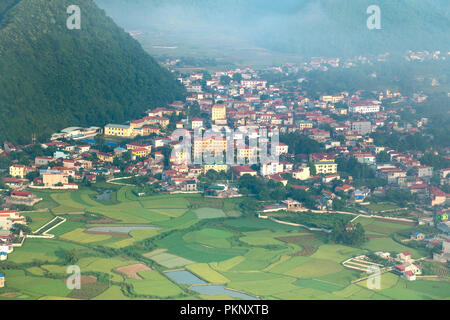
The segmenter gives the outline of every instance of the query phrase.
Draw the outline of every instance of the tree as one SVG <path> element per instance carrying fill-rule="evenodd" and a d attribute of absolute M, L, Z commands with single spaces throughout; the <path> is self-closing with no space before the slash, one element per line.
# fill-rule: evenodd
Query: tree
<path fill-rule="evenodd" d="M 71 250 L 66 251 L 64 255 L 64 259 L 66 264 L 73 264 L 77 263 L 79 259 L 77 253 L 75 249 Z"/>
<path fill-rule="evenodd" d="M 32 171 L 28 173 L 26 173 L 28 174 L 24 177 L 30 181 L 32 181 L 36 178 L 40 176 L 40 173 L 37 171 Z"/>
<path fill-rule="evenodd" d="M 233 74 L 233 78 L 232 76 L 233 81 L 235 81 L 239 83 L 242 81 L 242 74 L 240 73 L 237 73 Z"/>
<path fill-rule="evenodd" d="M 14 235 L 20 235 L 21 232 L 26 235 L 31 233 L 31 229 L 28 226 L 20 224 L 13 224 L 10 230 Z"/>
<path fill-rule="evenodd" d="M 232 80 L 229 76 L 223 75 L 220 78 L 220 83 L 223 85 L 228 85 L 230 84 Z"/>
<path fill-rule="evenodd" d="M 380 151 L 382 152 L 378 153 L 376 159 L 377 157 L 377 162 L 381 163 L 385 163 L 390 161 L 390 157 L 388 153 L 385 151 Z"/>
<path fill-rule="evenodd" d="M 246 200 L 241 202 L 239 206 L 242 211 L 243 212 L 249 214 L 255 213 L 260 210 L 261 210 L 262 207 L 258 200 L 252 199 L 248 199 Z"/>
<path fill-rule="evenodd" d="M 361 224 L 359 223 L 355 225 L 347 224 L 344 221 L 340 220 L 335 222 L 332 232 L 329 236 L 331 240 L 337 243 L 354 246 L 361 246 L 366 240 L 365 231 Z"/>

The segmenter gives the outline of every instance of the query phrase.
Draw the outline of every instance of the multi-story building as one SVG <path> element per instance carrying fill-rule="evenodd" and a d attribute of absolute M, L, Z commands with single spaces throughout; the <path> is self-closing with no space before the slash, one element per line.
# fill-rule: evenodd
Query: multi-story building
<path fill-rule="evenodd" d="M 431 178 L 433 175 L 433 168 L 429 166 L 416 166 L 415 168 L 414 166 L 414 171 L 419 178 Z"/>
<path fill-rule="evenodd" d="M 105 135 L 106 136 L 128 137 L 132 137 L 133 135 L 133 130 L 130 126 L 126 125 L 125 125 L 108 124 L 104 129 Z"/>
<path fill-rule="evenodd" d="M 212 121 L 221 120 L 225 120 L 226 118 L 226 106 L 224 105 L 214 105 L 212 108 Z"/>
<path fill-rule="evenodd" d="M 299 129 L 301 130 L 308 129 L 312 129 L 313 127 L 313 122 L 311 121 L 305 121 L 303 120 L 299 122 Z"/>
<path fill-rule="evenodd" d="M 358 102 L 352 103 L 349 108 L 349 112 L 354 113 L 366 114 L 369 113 L 375 113 L 380 112 L 381 108 L 379 104 L 374 102 L 368 101 L 360 101 Z"/>
<path fill-rule="evenodd" d="M 373 155 L 369 153 L 355 153 L 354 156 L 357 160 L 359 162 L 363 164 L 369 164 L 369 165 L 377 163 L 376 162 L 376 157 Z"/>
<path fill-rule="evenodd" d="M 148 156 L 149 155 L 151 151 L 149 149 L 142 147 L 143 148 L 138 148 L 132 149 L 131 153 L 135 156 L 144 158 Z"/>
<path fill-rule="evenodd" d="M 344 98 L 344 96 L 342 95 L 321 95 L 320 100 L 327 103 L 337 103 L 343 100 Z"/>
<path fill-rule="evenodd" d="M 203 119 L 199 118 L 192 118 L 191 123 L 191 127 L 193 130 L 203 128 Z"/>
<path fill-rule="evenodd" d="M 42 175 L 42 180 L 45 187 L 49 188 L 54 187 L 58 185 L 61 185 L 68 184 L 68 175 L 63 173 L 45 173 L 43 174 Z"/>
<path fill-rule="evenodd" d="M 5 230 L 9 230 L 12 226 L 14 224 L 25 224 L 26 222 L 25 217 L 21 216 L 20 215 L 17 211 L 13 210 L 9 210 L 5 211 L 0 211 L 0 229 Z"/>
<path fill-rule="evenodd" d="M 227 147 L 227 143 L 226 139 L 221 138 L 209 137 L 203 137 L 203 139 L 194 139 L 194 149 L 193 147 L 194 158 L 197 159 L 201 158 L 206 152 L 209 152 L 213 155 L 222 155 L 226 151 Z"/>
<path fill-rule="evenodd" d="M 9 173 L 12 177 L 24 179 L 28 172 L 28 168 L 24 165 L 11 165 L 9 169 Z"/>
<path fill-rule="evenodd" d="M 372 125 L 370 121 L 353 121 L 351 124 L 351 130 L 358 133 L 359 134 L 364 135 L 368 134 L 372 132 Z"/>
<path fill-rule="evenodd" d="M 282 163 L 276 162 L 272 162 L 274 163 L 266 163 L 261 165 L 260 174 L 263 176 L 275 175 L 283 172 L 284 170 L 284 166 Z"/>
<path fill-rule="evenodd" d="M 325 174 L 325 175 L 329 174 L 333 174 L 337 173 L 337 170 L 338 166 L 335 162 L 329 161 L 323 161 L 319 162 L 315 162 L 314 165 L 316 173 L 317 174 Z"/>
<path fill-rule="evenodd" d="M 292 176 L 294 179 L 301 180 L 307 180 L 311 178 L 310 169 L 309 167 L 302 167 L 293 172 L 292 171 Z"/>

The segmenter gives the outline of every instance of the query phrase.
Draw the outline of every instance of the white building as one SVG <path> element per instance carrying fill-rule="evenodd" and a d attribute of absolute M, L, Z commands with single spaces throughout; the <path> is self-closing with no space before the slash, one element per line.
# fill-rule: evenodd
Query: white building
<path fill-rule="evenodd" d="M 367 101 L 360 101 L 354 103 L 350 105 L 349 110 L 349 112 L 354 113 L 366 114 L 369 113 L 375 113 L 380 112 L 381 106 L 380 108 L 379 102 Z"/>
<path fill-rule="evenodd" d="M 261 165 L 260 174 L 263 176 L 275 175 L 283 172 L 284 170 L 284 165 L 280 163 L 276 162 L 274 162 L 272 163 L 263 164 Z"/>

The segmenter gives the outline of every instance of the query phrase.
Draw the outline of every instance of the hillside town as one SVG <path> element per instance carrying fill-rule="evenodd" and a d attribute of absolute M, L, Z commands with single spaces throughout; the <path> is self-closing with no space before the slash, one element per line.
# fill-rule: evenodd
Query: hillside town
<path fill-rule="evenodd" d="M 40 190 L 59 190 L 72 193 L 83 186 L 104 182 L 138 186 L 138 196 L 160 193 L 197 193 L 216 198 L 232 198 L 252 194 L 257 200 L 252 210 L 261 215 L 275 215 L 279 212 L 290 212 L 299 215 L 303 212 L 332 213 L 339 212 L 412 221 L 417 225 L 430 227 L 433 232 L 405 235 L 405 241 L 412 240 L 424 246 L 436 249 L 432 258 L 444 264 L 449 262 L 450 222 L 448 218 L 450 197 L 450 148 L 414 147 L 431 138 L 427 132 L 431 123 L 427 117 L 400 119 L 404 111 L 415 115 L 415 107 L 427 102 L 427 97 L 419 92 L 410 97 L 396 91 L 369 92 L 361 90 L 332 93 L 324 92 L 316 96 L 308 96 L 303 87 L 304 79 L 298 79 L 294 85 L 265 80 L 268 72 L 246 67 L 212 73 L 196 71 L 177 75 L 186 90 L 186 99 L 148 111 L 139 118 L 125 123 L 86 128 L 71 127 L 54 134 L 45 142 L 36 142 L 31 145 L 16 145 L 4 140 L 0 152 L 1 163 L 6 165 L 1 173 L 0 222 L 1 260 L 6 260 L 8 253 L 23 240 L 27 222 L 22 213 L 32 208 L 43 199 L 34 193 Z M 408 257 L 408 252 L 398 253 L 394 259 L 389 253 L 377 252 L 379 258 L 396 261 L 393 268 L 410 281 L 422 272 Z M 329 60 L 318 59 L 305 66 L 286 65 L 270 68 L 271 73 L 283 75 L 302 68 L 331 68 L 339 66 L 339 59 Z M 174 140 L 173 133 L 179 130 L 189 137 L 191 149 L 186 150 L 178 136 Z M 273 157 L 263 163 L 256 160 L 263 151 L 262 144 L 268 145 Z M 392 138 L 405 141 L 401 149 L 393 148 Z M 429 55 L 416 55 L 411 52 L 410 59 L 424 59 Z M 270 133 L 279 134 L 279 142 L 271 142 Z M 220 161 L 205 162 L 207 153 Z M 257 139 L 259 144 L 250 144 L 251 139 Z M 231 138 L 224 133 L 232 130 Z"/>

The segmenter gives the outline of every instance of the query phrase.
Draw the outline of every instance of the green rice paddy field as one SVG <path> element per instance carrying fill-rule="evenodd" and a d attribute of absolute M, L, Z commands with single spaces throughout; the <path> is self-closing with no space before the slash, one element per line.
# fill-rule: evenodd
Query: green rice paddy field
<path fill-rule="evenodd" d="M 206 199 L 199 195 L 163 195 L 139 198 L 134 195 L 131 188 L 111 186 L 112 195 L 109 200 L 96 201 L 96 196 L 100 191 L 93 188 L 83 188 L 76 192 L 39 192 L 39 196 L 45 200 L 26 215 L 32 218 L 31 228 L 34 232 L 58 215 L 68 220 L 49 233 L 56 235 L 54 239 L 27 239 L 22 248 L 16 248 L 0 266 L 0 271 L 6 276 L 6 287 L 0 290 L 0 299 L 229 299 L 233 298 L 222 294 L 209 296 L 192 291 L 190 285 L 176 282 L 167 276 L 167 271 L 186 270 L 204 283 L 218 285 L 263 299 L 450 299 L 450 282 L 423 280 L 408 282 L 391 273 L 382 275 L 380 290 L 369 290 L 363 281 L 352 285 L 352 280 L 362 277 L 361 273 L 344 268 L 341 263 L 350 258 L 367 252 L 380 250 L 396 252 L 410 251 L 414 258 L 420 258 L 422 253 L 394 241 L 390 235 L 411 226 L 363 218 L 358 219 L 371 237 L 360 249 L 326 242 L 323 235 L 311 233 L 301 229 L 243 215 L 239 211 L 239 203 L 245 199 L 222 200 Z M 75 292 L 66 287 L 67 268 L 72 263 L 80 267 L 82 277 L 82 290 Z M 108 232 L 89 232 L 92 227 L 107 227 Z M 71 263 L 67 261 L 67 252 L 75 252 L 76 260 Z"/>

